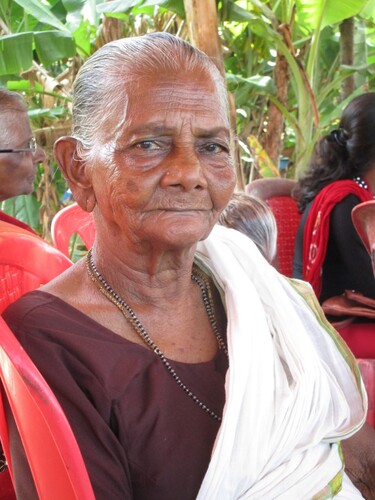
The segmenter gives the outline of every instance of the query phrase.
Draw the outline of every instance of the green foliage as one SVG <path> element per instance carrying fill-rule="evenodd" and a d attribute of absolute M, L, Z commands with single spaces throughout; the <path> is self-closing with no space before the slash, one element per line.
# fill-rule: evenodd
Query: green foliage
<path fill-rule="evenodd" d="M 340 85 L 349 74 L 356 74 L 356 85 L 362 85 L 362 91 L 374 85 L 374 23 L 358 16 L 371 11 L 368 0 L 344 0 L 339 3 L 335 0 L 286 0 L 282 2 L 254 0 L 222 1 L 222 16 L 226 16 L 236 6 L 243 10 L 237 11 L 236 22 L 223 21 L 223 37 L 227 48 L 225 62 L 230 90 L 234 93 L 238 110 L 238 130 L 242 142 L 252 132 L 261 140 L 267 128 L 267 103 L 272 102 L 282 113 L 286 122 L 285 131 L 292 130 L 292 134 L 284 134 L 289 143 L 284 145 L 289 148 L 288 155 L 292 155 L 297 174 L 305 169 L 314 144 L 318 137 L 330 123 L 327 119 L 335 120 L 341 111 L 340 100 Z M 247 84 L 246 79 L 257 77 L 259 81 L 272 78 L 277 53 L 282 54 L 287 60 L 289 71 L 288 101 L 285 105 L 280 102 L 274 86 L 269 85 L 261 90 Z M 339 22 L 356 14 L 356 62 L 352 67 L 339 66 Z M 294 138 L 292 151 L 289 139 Z"/>
<path fill-rule="evenodd" d="M 40 207 L 37 199 L 33 196 L 22 195 L 14 198 L 8 199 L 2 202 L 1 209 L 10 215 L 26 223 L 30 226 L 34 228 L 37 232 L 41 231 L 40 219 L 39 214 Z"/>

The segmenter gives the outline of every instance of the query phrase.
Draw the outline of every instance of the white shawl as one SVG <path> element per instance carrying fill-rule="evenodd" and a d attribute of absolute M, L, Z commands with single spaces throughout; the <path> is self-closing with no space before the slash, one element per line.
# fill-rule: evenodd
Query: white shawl
<path fill-rule="evenodd" d="M 234 230 L 216 226 L 209 237 L 198 245 L 197 256 L 199 263 L 210 272 L 223 292 L 228 321 L 227 335 L 230 364 L 226 379 L 226 401 L 222 424 L 217 436 L 210 464 L 198 495 L 197 500 L 275 499 L 290 500 L 332 498 L 330 483 L 338 475 L 335 482 L 341 483 L 342 462 L 336 442 L 355 433 L 364 424 L 367 408 L 367 399 L 360 376 L 353 357 L 340 342 L 334 332 L 329 330 L 289 281 L 267 263 L 249 238 Z M 362 498 L 344 474 L 344 485 L 337 498 Z"/>

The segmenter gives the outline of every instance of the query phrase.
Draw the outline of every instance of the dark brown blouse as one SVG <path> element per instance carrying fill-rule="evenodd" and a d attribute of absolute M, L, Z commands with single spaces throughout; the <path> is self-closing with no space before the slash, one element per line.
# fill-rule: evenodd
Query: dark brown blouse
<path fill-rule="evenodd" d="M 26 295 L 8 308 L 3 316 L 54 391 L 69 419 L 85 460 L 97 499 L 177 500 L 194 499 L 207 469 L 219 423 L 197 406 L 177 385 L 155 354 L 147 348 L 128 341 L 102 326 L 63 301 L 45 292 L 35 291 Z M 227 361 L 220 350 L 213 361 L 206 363 L 192 364 L 170 361 L 181 379 L 200 399 L 217 413 L 221 415 L 225 400 L 224 385 Z"/>

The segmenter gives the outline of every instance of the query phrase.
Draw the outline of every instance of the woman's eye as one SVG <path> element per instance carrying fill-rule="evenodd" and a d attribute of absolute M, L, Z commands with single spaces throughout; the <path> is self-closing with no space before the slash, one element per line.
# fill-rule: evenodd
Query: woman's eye
<path fill-rule="evenodd" d="M 220 144 L 216 143 L 209 143 L 204 146 L 204 151 L 210 153 L 220 153 L 224 151 L 227 151 L 227 148 L 224 146 Z"/>
<path fill-rule="evenodd" d="M 147 150 L 155 150 L 160 149 L 160 146 L 154 141 L 148 140 L 144 140 L 146 141 L 142 141 L 136 144 L 136 146 L 138 149 Z"/>

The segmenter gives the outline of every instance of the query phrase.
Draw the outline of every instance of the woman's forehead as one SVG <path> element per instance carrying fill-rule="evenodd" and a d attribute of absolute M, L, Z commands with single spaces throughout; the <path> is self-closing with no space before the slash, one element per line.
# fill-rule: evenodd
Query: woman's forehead
<path fill-rule="evenodd" d="M 224 126 L 229 126 L 227 111 L 226 95 L 219 91 L 218 86 L 207 72 L 200 74 L 184 72 L 170 75 L 166 74 L 156 75 L 156 78 L 144 78 L 127 83 L 117 105 L 113 109 L 116 123 L 128 127 L 135 124 L 138 128 L 141 123 L 160 122 L 166 124 L 186 120 L 189 116 L 194 122 L 207 121 L 217 122 Z"/>

